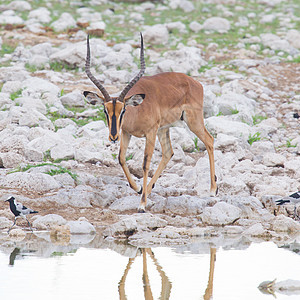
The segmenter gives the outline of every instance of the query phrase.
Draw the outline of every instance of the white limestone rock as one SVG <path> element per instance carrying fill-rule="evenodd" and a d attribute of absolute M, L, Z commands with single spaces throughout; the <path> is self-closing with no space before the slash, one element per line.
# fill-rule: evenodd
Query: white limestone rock
<path fill-rule="evenodd" d="M 60 90 L 58 86 L 44 79 L 36 77 L 32 77 L 22 82 L 22 88 L 24 89 L 22 93 L 22 96 L 34 96 L 41 95 L 47 93 L 57 96 L 60 92 Z"/>
<path fill-rule="evenodd" d="M 144 37 L 145 43 L 156 45 L 163 44 L 167 43 L 169 38 L 169 34 L 166 25 L 161 24 L 157 24 L 155 25 L 146 27 L 143 35 Z"/>
<path fill-rule="evenodd" d="M 27 11 L 31 10 L 31 5 L 27 1 L 23 1 L 18 0 L 14 1 L 13 1 L 8 4 L 7 7 L 8 8 L 12 10 L 19 11 Z"/>
<path fill-rule="evenodd" d="M 262 42 L 263 45 L 272 49 L 273 50 L 281 50 L 286 52 L 290 52 L 292 49 L 292 47 L 288 41 L 284 39 L 282 39 L 278 36 L 274 34 L 270 33 L 266 33 L 260 35 Z"/>
<path fill-rule="evenodd" d="M 31 10 L 28 15 L 28 19 L 33 19 L 39 22 L 44 23 L 49 23 L 51 20 L 51 14 L 49 10 L 45 7 L 40 7 L 34 10 Z"/>
<path fill-rule="evenodd" d="M 86 49 L 86 44 L 82 42 L 78 42 L 80 43 L 70 44 L 66 45 L 63 49 L 59 50 L 51 55 L 50 58 L 50 62 L 58 62 L 64 64 L 66 64 L 72 67 L 84 67 L 85 63 Z M 95 43 L 92 43 L 92 39 L 90 45 L 90 46 L 93 51 L 93 57 L 97 55 L 97 53 L 95 47 Z"/>
<path fill-rule="evenodd" d="M 126 197 L 115 200 L 109 207 L 111 210 L 115 211 L 122 212 L 130 210 L 137 211 L 140 204 L 141 197 L 139 196 L 126 196 Z M 146 210 L 152 206 L 153 204 L 153 202 L 149 199 L 148 198 L 147 203 Z"/>
<path fill-rule="evenodd" d="M 203 26 L 199 23 L 196 21 L 192 21 L 189 26 L 189 27 L 193 32 L 198 33 L 201 29 L 202 31 Z"/>
<path fill-rule="evenodd" d="M 204 23 L 203 24 L 203 30 L 212 31 L 216 31 L 220 33 L 225 33 L 229 31 L 230 29 L 230 22 L 226 19 L 219 17 L 213 17 L 206 19 Z"/>
<path fill-rule="evenodd" d="M 15 14 L 13 10 L 6 10 L 8 11 L 4 11 L 1 15 L 0 13 L 0 24 L 10 24 L 14 25 L 23 24 L 24 22 L 22 18 L 16 15 Z"/>
<path fill-rule="evenodd" d="M 76 22 L 72 15 L 70 13 L 64 12 L 66 13 L 62 13 L 62 14 L 58 20 L 54 21 L 51 25 L 55 31 L 60 32 L 72 27 L 74 27 L 76 26 Z"/>
<path fill-rule="evenodd" d="M 283 155 L 276 153 L 265 153 L 263 156 L 263 164 L 269 167 L 283 166 L 281 167 L 283 167 L 286 161 L 286 159 Z"/>
<path fill-rule="evenodd" d="M 22 89 L 22 82 L 17 80 L 7 80 L 3 85 L 1 91 L 3 93 L 10 93 L 8 94 L 14 93 Z"/>
<path fill-rule="evenodd" d="M 228 225 L 239 219 L 242 215 L 242 210 L 237 207 L 232 205 L 225 202 L 218 202 L 212 207 L 206 207 L 201 215 L 201 218 L 203 222 L 209 225 Z"/>
<path fill-rule="evenodd" d="M 12 226 L 13 225 L 13 221 L 12 221 L 5 217 L 0 217 L 0 229 L 8 228 Z"/>
<path fill-rule="evenodd" d="M 225 116 L 217 116 L 219 117 L 212 116 L 214 117 L 207 118 L 205 121 L 206 127 L 209 131 L 209 132 L 213 134 L 217 134 L 221 133 L 234 136 L 238 138 L 243 138 L 244 140 L 248 140 L 250 134 L 253 134 L 253 130 L 249 125 L 237 121 L 233 121 L 228 118 Z"/>
<path fill-rule="evenodd" d="M 37 229 L 44 230 L 51 230 L 51 229 L 56 227 L 57 226 L 65 225 L 67 222 L 62 216 L 55 214 L 47 214 L 49 215 L 41 216 L 37 216 L 37 218 L 32 222 L 32 226 Z"/>
<path fill-rule="evenodd" d="M 295 29 L 292 29 L 287 32 L 286 39 L 294 48 L 299 49 L 300 49 L 300 31 Z"/>
<path fill-rule="evenodd" d="M 20 164 L 20 163 L 24 162 L 24 157 L 21 155 L 15 152 L 9 152 L 5 153 L 0 153 L 0 167 L 7 168 L 14 168 L 19 166 Z"/>
<path fill-rule="evenodd" d="M 139 231 L 144 231 L 155 230 L 158 228 L 165 228 L 168 222 L 162 219 L 157 216 L 147 213 L 145 214 L 135 214 L 129 217 L 126 217 L 118 222 L 106 228 L 103 234 L 106 238 L 107 236 L 116 237 L 128 237 Z"/>
<path fill-rule="evenodd" d="M 61 186 L 53 177 L 47 174 L 38 173 L 36 174 L 25 173 L 21 172 L 14 173 L 8 174 L 4 177 L 0 179 L 0 184 L 2 187 L 9 188 L 19 189 L 25 192 L 29 193 L 33 193 L 42 194 L 59 189 Z"/>
<path fill-rule="evenodd" d="M 51 148 L 50 153 L 51 158 L 54 160 L 60 160 L 73 159 L 74 157 L 74 150 L 73 146 L 64 142 L 61 143 Z"/>
<path fill-rule="evenodd" d="M 51 199 L 61 205 L 68 205 L 72 207 L 79 208 L 90 208 L 91 206 L 91 202 L 96 200 L 98 196 L 97 192 L 92 189 L 94 188 L 84 185 L 79 185 L 74 188 L 69 187 L 71 188 L 62 189 L 58 191 L 57 195 L 53 196 Z"/>
<path fill-rule="evenodd" d="M 157 202 L 151 207 L 151 211 L 158 213 L 166 213 L 180 215 L 193 215 L 202 213 L 207 205 L 215 203 L 215 200 L 212 198 L 208 198 L 202 199 L 198 197 L 194 196 L 184 195 L 186 196 L 173 197 L 169 197 Z"/>
<path fill-rule="evenodd" d="M 76 90 L 72 91 L 72 92 L 62 96 L 60 99 L 63 105 L 70 107 L 84 107 L 85 105 L 85 99 L 83 95 L 82 91 Z"/>
<path fill-rule="evenodd" d="M 272 223 L 271 225 L 273 230 L 277 232 L 299 232 L 300 228 L 300 224 L 292 219 L 283 215 L 278 215 Z"/>
<path fill-rule="evenodd" d="M 70 228 L 70 233 L 73 234 L 93 234 L 96 232 L 95 228 L 92 224 L 85 220 L 79 220 L 75 221 L 68 221 L 66 224 L 66 226 Z"/>
<path fill-rule="evenodd" d="M 247 116 L 250 121 L 251 120 L 252 123 L 252 118 L 255 114 L 257 105 L 256 101 L 253 100 L 243 95 L 237 93 L 231 92 L 227 92 L 229 93 L 223 94 L 217 98 L 216 103 L 220 112 L 224 115 L 231 115 L 234 113 L 242 113 Z M 248 121 L 249 120 L 244 120 L 244 121 Z"/>
<path fill-rule="evenodd" d="M 266 234 L 266 232 L 262 224 L 261 223 L 257 223 L 253 225 L 246 229 L 243 233 L 244 235 L 257 236 L 262 236 Z"/>

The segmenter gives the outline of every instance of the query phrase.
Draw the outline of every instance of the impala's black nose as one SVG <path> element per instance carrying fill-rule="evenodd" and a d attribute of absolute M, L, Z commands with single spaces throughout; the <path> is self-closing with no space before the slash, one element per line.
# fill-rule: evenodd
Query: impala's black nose
<path fill-rule="evenodd" d="M 111 142 L 116 143 L 117 140 L 118 142 L 119 137 L 118 136 L 114 137 L 116 138 L 110 137 Z"/>

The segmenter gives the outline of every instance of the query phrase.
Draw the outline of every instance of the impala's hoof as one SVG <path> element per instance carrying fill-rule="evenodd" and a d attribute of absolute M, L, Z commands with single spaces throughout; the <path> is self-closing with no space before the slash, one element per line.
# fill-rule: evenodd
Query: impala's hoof
<path fill-rule="evenodd" d="M 211 190 L 210 192 L 210 196 L 213 197 L 217 196 L 218 194 L 218 186 L 215 190 Z"/>
<path fill-rule="evenodd" d="M 138 213 L 145 213 L 146 212 L 145 207 L 144 205 L 140 205 L 138 209 Z"/>

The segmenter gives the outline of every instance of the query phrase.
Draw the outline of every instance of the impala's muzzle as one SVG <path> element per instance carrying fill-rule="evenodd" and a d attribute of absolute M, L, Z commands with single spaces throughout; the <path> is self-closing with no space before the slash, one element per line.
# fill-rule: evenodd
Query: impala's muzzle
<path fill-rule="evenodd" d="M 110 136 L 109 138 L 111 142 L 115 143 L 119 140 L 119 136 L 117 136 L 114 138 L 113 138 Z"/>

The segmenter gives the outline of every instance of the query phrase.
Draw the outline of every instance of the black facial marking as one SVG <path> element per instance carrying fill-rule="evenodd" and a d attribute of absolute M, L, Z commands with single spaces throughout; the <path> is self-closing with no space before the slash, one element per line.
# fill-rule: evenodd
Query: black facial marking
<path fill-rule="evenodd" d="M 120 122 L 119 120 L 120 127 L 121 125 L 124 114 L 126 110 L 125 107 L 124 107 L 120 115 L 120 120 L 119 118 Z"/>
<path fill-rule="evenodd" d="M 106 117 L 107 123 L 108 127 L 109 125 L 109 117 L 105 107 L 104 106 L 104 112 Z"/>
<path fill-rule="evenodd" d="M 112 116 L 111 132 L 111 135 L 114 137 L 117 133 L 116 117 L 114 113 Z"/>

